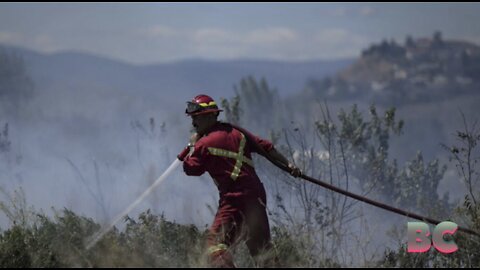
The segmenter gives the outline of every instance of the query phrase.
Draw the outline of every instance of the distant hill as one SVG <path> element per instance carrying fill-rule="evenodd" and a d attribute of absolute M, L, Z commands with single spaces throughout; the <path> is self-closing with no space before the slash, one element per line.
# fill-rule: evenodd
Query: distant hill
<path fill-rule="evenodd" d="M 23 58 L 34 80 L 41 87 L 52 87 L 58 89 L 62 87 L 78 83 L 82 86 L 96 88 L 100 86 L 107 86 L 116 88 L 121 92 L 133 92 L 156 95 L 161 92 L 164 97 L 180 98 L 184 99 L 200 92 L 208 93 L 215 97 L 230 97 L 233 93 L 233 85 L 238 83 L 242 77 L 251 75 L 258 78 L 265 77 L 271 85 L 275 87 L 281 96 L 285 96 L 300 91 L 304 86 L 306 80 L 331 75 L 351 64 L 354 59 L 346 59 L 331 61 L 318 61 L 290 62 L 263 60 L 231 60 L 225 61 L 191 60 L 150 65 L 135 65 L 85 53 L 69 52 L 50 54 L 44 54 L 16 47 L 0 45 L 0 49 L 19 55 Z"/>
<path fill-rule="evenodd" d="M 379 44 L 375 44 L 364 50 L 360 58 L 351 65 L 334 76 L 318 80 L 311 80 L 308 84 L 306 94 L 317 97 L 333 100 L 347 100 L 356 99 L 378 103 L 398 106 L 418 102 L 430 102 L 434 100 L 443 100 L 465 94 L 479 94 L 478 89 L 480 85 L 480 47 L 469 42 L 443 40 L 438 31 L 432 38 L 421 38 L 415 39 L 408 37 L 403 45 L 398 44 L 394 41 L 384 41 Z"/>

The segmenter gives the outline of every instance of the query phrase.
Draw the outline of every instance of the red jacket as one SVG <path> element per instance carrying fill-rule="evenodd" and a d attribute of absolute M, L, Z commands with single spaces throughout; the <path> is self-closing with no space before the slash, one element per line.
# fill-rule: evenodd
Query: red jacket
<path fill-rule="evenodd" d="M 198 176 L 207 171 L 213 179 L 218 188 L 221 197 L 228 196 L 238 196 L 247 195 L 258 196 L 265 193 L 263 187 L 254 169 L 251 156 L 251 152 L 256 152 L 254 148 L 248 142 L 246 136 L 226 123 L 217 122 L 208 132 L 195 143 L 193 153 L 184 159 L 183 166 L 184 170 L 187 175 Z M 273 143 L 250 134 L 257 142 L 261 146 L 268 152 L 273 148 Z"/>

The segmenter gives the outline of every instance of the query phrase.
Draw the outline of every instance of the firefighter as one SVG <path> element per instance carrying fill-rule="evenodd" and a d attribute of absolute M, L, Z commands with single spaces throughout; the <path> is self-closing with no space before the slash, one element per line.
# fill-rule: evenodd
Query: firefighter
<path fill-rule="evenodd" d="M 229 124 L 217 121 L 220 110 L 213 99 L 206 95 L 197 95 L 191 102 L 187 102 L 186 114 L 192 117 L 192 124 L 196 132 L 191 136 L 189 145 L 177 156 L 183 163 L 183 168 L 186 174 L 192 176 L 199 176 L 206 172 L 210 174 L 219 190 L 219 206 L 212 225 L 209 229 L 207 239 L 209 264 L 213 267 L 234 267 L 232 255 L 229 251 L 230 247 L 242 240 L 245 240 L 250 253 L 258 266 L 270 266 L 274 260 L 272 254 L 272 245 L 270 241 L 270 231 L 266 209 L 266 195 L 264 187 L 255 171 L 251 153 L 257 150 L 247 138 L 252 139 L 273 158 L 289 167 L 293 176 L 297 177 L 301 175 L 300 171 L 282 155 L 276 151 L 272 143 L 266 140 L 250 134 L 244 134 Z"/>

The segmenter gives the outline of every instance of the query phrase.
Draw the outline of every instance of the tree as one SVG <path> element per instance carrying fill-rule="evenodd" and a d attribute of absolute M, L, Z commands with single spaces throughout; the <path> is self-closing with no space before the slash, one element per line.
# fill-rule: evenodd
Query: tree
<path fill-rule="evenodd" d="M 458 145 L 448 146 L 444 144 L 442 145 L 450 154 L 450 161 L 455 163 L 455 166 L 460 177 L 468 192 L 464 199 L 465 212 L 470 218 L 470 223 L 478 232 L 480 229 L 480 159 L 480 149 L 478 146 L 480 142 L 480 131 L 477 127 L 477 120 L 469 127 L 465 115 L 461 111 L 461 116 L 463 121 L 464 129 L 460 131 L 457 131 L 456 137 L 459 143 Z"/>
<path fill-rule="evenodd" d="M 33 82 L 27 73 L 25 64 L 21 57 L 7 52 L 5 49 L 0 48 L 0 106 L 4 108 L 4 113 L 10 113 L 16 116 L 19 114 L 26 101 L 32 98 L 33 94 Z"/>
<path fill-rule="evenodd" d="M 436 192 L 439 183 L 442 179 L 446 169 L 445 165 L 440 167 L 438 159 L 427 163 L 423 160 L 423 156 L 420 151 L 405 167 L 399 167 L 396 160 L 389 161 L 389 146 L 391 135 L 401 135 L 404 121 L 395 121 L 395 108 L 388 109 L 383 117 L 379 116 L 374 105 L 370 107 L 370 121 L 365 121 L 359 112 L 355 105 L 349 114 L 342 110 L 339 115 L 341 126 L 338 136 L 345 148 L 348 166 L 352 176 L 359 182 L 363 192 L 368 193 L 372 192 L 385 202 L 417 210 L 431 210 L 439 207 L 430 203 L 437 202 L 442 205 L 442 209 L 448 205 L 448 195 L 446 194 L 440 199 Z M 320 131 L 324 133 L 325 125 L 319 127 Z"/>
<path fill-rule="evenodd" d="M 407 35 L 405 41 L 405 47 L 408 48 L 413 48 L 415 47 L 415 43 L 411 35 Z"/>
<path fill-rule="evenodd" d="M 9 133 L 8 127 L 8 123 L 5 123 L 5 124 L 4 128 L 2 132 L 0 132 L 0 153 L 5 153 L 10 151 L 11 145 L 11 141 L 9 140 L 9 136 L 8 131 Z"/>
<path fill-rule="evenodd" d="M 240 120 L 243 113 L 242 109 L 240 107 L 240 97 L 237 93 L 232 99 L 230 102 L 228 99 L 221 98 L 221 105 L 225 112 L 225 117 L 227 122 L 237 125 L 241 125 Z"/>
<path fill-rule="evenodd" d="M 444 43 L 442 36 L 442 35 L 441 31 L 435 31 L 433 35 L 433 45 L 437 47 L 442 46 Z"/>
<path fill-rule="evenodd" d="M 247 76 L 249 77 L 242 78 L 238 86 L 234 86 L 235 95 L 239 98 L 238 104 L 240 113 L 244 114 L 244 120 L 243 124 L 248 128 L 259 130 L 263 130 L 267 127 L 272 126 L 282 126 L 283 116 L 282 118 L 283 106 L 276 90 L 270 87 L 265 78 L 263 78 L 258 81 L 252 76 Z"/>

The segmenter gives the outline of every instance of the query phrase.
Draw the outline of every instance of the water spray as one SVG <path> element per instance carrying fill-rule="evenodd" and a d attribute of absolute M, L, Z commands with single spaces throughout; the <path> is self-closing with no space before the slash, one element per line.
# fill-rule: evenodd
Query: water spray
<path fill-rule="evenodd" d="M 86 246 L 86 250 L 88 250 L 92 247 L 107 233 L 115 226 L 115 224 L 128 214 L 131 211 L 151 193 L 158 185 L 162 183 L 167 176 L 176 169 L 181 162 L 177 157 L 172 163 L 158 179 L 149 187 L 132 203 L 122 212 L 118 215 L 116 217 L 107 227 L 105 227 L 91 237 Z"/>

